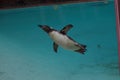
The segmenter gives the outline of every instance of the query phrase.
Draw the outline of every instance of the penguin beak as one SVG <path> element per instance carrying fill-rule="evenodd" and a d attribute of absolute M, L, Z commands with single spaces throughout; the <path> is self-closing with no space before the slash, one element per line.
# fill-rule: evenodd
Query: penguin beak
<path fill-rule="evenodd" d="M 49 26 L 45 25 L 38 25 L 38 27 L 42 28 L 44 31 L 48 33 L 52 30 Z"/>
<path fill-rule="evenodd" d="M 38 25 L 38 27 L 42 28 L 43 26 L 42 25 Z"/>

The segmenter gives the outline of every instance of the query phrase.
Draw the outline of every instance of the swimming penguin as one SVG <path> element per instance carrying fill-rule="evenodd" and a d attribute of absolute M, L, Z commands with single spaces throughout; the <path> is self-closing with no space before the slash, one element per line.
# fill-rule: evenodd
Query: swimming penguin
<path fill-rule="evenodd" d="M 67 36 L 67 32 L 74 26 L 70 24 L 68 25 L 66 25 L 62 30 L 58 31 L 46 25 L 37 25 L 44 30 L 44 31 L 48 33 L 51 38 L 54 42 L 53 43 L 53 48 L 56 53 L 57 53 L 58 46 L 60 46 L 66 49 L 70 50 L 84 54 L 84 53 L 86 50 L 86 45 L 80 44 L 73 40 L 71 37 Z"/>

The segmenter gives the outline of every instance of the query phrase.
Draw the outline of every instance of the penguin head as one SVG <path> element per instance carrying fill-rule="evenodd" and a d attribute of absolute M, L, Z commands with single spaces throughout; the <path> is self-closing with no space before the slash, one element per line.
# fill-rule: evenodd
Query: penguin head
<path fill-rule="evenodd" d="M 45 31 L 45 32 L 49 33 L 54 30 L 50 27 L 46 25 L 37 25 Z"/>

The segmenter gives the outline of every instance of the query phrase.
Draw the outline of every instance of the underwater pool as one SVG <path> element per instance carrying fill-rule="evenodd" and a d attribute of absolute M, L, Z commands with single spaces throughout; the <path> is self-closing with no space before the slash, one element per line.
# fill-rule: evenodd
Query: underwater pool
<path fill-rule="evenodd" d="M 107 3 L 98 2 L 82 3 L 66 4 L 56 5 L 42 6 L 18 9 L 0 10 L 0 80 L 119 80 L 120 78 L 118 66 L 118 49 L 116 31 L 116 24 L 115 13 L 114 2 L 110 1 Z M 41 25 L 47 25 L 52 27 L 57 30 L 61 30 L 65 25 L 70 24 L 74 25 L 74 26 L 68 33 L 68 35 L 78 42 L 87 45 L 87 50 L 84 55 L 71 51 L 66 50 L 60 47 L 59 47 L 57 55 L 54 51 L 53 48 L 53 42 L 47 34 L 37 26 L 40 24 Z"/>

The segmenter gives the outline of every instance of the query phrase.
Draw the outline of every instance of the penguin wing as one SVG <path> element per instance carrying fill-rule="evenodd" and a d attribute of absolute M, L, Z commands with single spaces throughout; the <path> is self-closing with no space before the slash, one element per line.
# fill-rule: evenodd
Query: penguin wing
<path fill-rule="evenodd" d="M 58 46 L 54 41 L 53 46 L 53 48 L 56 53 L 57 53 Z"/>
<path fill-rule="evenodd" d="M 74 26 L 71 24 L 69 24 L 65 26 L 60 32 L 60 33 L 65 34 Z"/>

